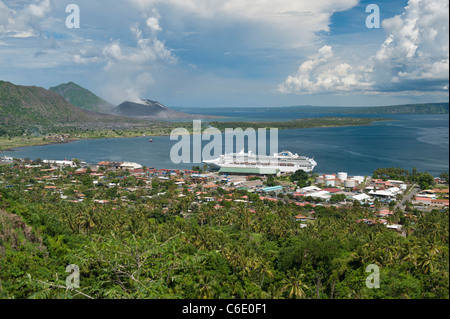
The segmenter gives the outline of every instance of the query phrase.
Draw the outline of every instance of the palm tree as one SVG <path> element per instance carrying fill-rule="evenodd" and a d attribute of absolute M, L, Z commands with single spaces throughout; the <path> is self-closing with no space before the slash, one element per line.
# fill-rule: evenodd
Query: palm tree
<path fill-rule="evenodd" d="M 208 277 L 201 277 L 198 284 L 199 290 L 201 295 L 199 296 L 203 299 L 213 299 L 214 295 L 214 290 L 215 290 L 213 286 L 216 284 L 215 280 Z"/>
<path fill-rule="evenodd" d="M 260 260 L 259 264 L 259 268 L 262 274 L 262 278 L 260 286 L 261 289 L 264 283 L 265 278 L 266 274 L 267 276 L 272 278 L 274 275 L 272 271 L 269 267 L 269 263 L 265 261 L 261 260 Z"/>
<path fill-rule="evenodd" d="M 302 281 L 305 275 L 300 273 L 297 269 L 288 272 L 288 278 L 283 281 L 284 286 L 281 291 L 281 292 L 288 291 L 289 293 L 288 295 L 290 299 L 300 299 L 305 297 L 306 295 L 305 290 L 310 288 L 309 287 L 305 285 Z"/>
<path fill-rule="evenodd" d="M 408 262 L 408 268 L 410 274 L 411 272 L 411 267 L 412 265 L 417 266 L 417 256 L 418 258 L 417 251 L 418 246 L 413 246 L 413 244 L 412 243 L 408 243 L 404 249 L 403 252 L 404 252 L 404 256 L 402 259 L 403 261 Z"/>
<path fill-rule="evenodd" d="M 425 252 L 424 253 L 420 255 L 418 259 L 419 259 L 418 265 L 422 270 L 425 274 L 433 272 L 435 268 L 434 257 L 431 253 Z"/>

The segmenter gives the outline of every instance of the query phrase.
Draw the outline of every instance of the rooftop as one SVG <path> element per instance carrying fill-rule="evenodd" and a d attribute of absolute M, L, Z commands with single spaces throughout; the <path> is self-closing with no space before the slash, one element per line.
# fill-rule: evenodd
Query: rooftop
<path fill-rule="evenodd" d="M 221 173 L 245 174 L 269 175 L 275 175 L 279 172 L 278 171 L 274 169 L 260 168 L 227 168 L 223 167 L 218 171 Z"/>

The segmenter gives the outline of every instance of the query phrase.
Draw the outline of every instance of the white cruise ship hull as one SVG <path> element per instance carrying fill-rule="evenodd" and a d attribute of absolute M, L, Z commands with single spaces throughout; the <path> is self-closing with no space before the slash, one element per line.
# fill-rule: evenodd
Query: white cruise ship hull
<path fill-rule="evenodd" d="M 272 169 L 277 171 L 281 174 L 293 173 L 299 170 L 302 170 L 306 172 L 312 172 L 317 165 L 314 159 L 296 155 L 286 151 L 278 154 L 274 154 L 274 156 L 257 156 L 250 153 L 248 154 L 242 152 L 235 154 L 222 155 L 218 158 L 213 160 L 202 161 L 213 169 L 219 170 L 222 168 L 265 169 Z"/>

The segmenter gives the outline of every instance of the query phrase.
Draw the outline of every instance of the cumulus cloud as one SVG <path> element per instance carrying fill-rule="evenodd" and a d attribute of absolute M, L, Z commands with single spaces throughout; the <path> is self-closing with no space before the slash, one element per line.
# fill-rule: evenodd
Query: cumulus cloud
<path fill-rule="evenodd" d="M 155 11 L 152 12 L 156 14 L 146 20 L 146 24 L 147 30 L 139 28 L 139 24 L 134 24 L 130 29 L 136 40 L 136 46 L 132 47 L 123 46 L 119 40 L 115 40 L 103 48 L 102 54 L 107 62 L 104 69 L 109 75 L 109 81 L 104 88 L 104 92 L 110 96 L 111 100 L 120 101 L 126 100 L 134 102 L 141 102 L 142 96 L 154 82 L 152 71 L 163 65 L 167 65 L 176 63 L 177 59 L 172 53 L 170 49 L 166 48 L 165 43 L 157 38 L 156 33 L 162 30 L 159 26 L 159 14 Z M 144 35 L 149 32 L 149 36 Z"/>
<path fill-rule="evenodd" d="M 373 76 L 377 84 L 377 89 L 388 90 L 391 85 L 399 89 L 414 89 L 420 86 L 424 90 L 440 90 L 448 83 L 449 63 L 449 4 L 447 0 L 410 0 L 404 13 L 383 21 L 383 28 L 388 32 L 389 36 L 376 54 L 370 61 L 370 66 L 373 70 Z"/>
<path fill-rule="evenodd" d="M 367 93 L 399 91 L 409 92 L 416 91 L 440 91 L 447 90 L 449 78 L 449 31 L 448 0 L 410 0 L 403 13 L 392 18 L 383 21 L 382 25 L 388 36 L 378 51 L 363 64 L 354 66 L 349 62 L 342 62 L 343 58 L 339 58 L 332 53 L 331 47 L 326 46 L 321 49 L 318 56 L 303 63 L 300 67 L 297 74 L 289 77 L 279 87 L 279 91 L 283 93 L 298 93 L 305 94 L 314 93 L 359 91 L 363 90 Z"/>
<path fill-rule="evenodd" d="M 149 29 L 154 33 L 156 33 L 162 31 L 162 28 L 160 27 L 159 20 L 161 17 L 158 10 L 155 8 L 152 9 L 153 16 L 149 17 L 146 21 L 146 24 Z"/>
<path fill-rule="evenodd" d="M 252 46 L 259 47 L 271 47 L 275 45 L 279 47 L 299 47 L 317 39 L 317 32 L 329 30 L 330 19 L 333 13 L 350 9 L 358 4 L 359 0 L 343 0 L 339 1 L 329 0 L 302 1 L 282 0 L 255 0 L 251 1 L 233 0 L 126 0 L 143 10 L 158 6 L 173 13 L 185 27 L 197 26 L 205 20 L 207 25 L 210 21 L 214 21 L 215 26 L 242 26 L 241 36 L 247 41 L 251 41 Z M 256 31 L 260 36 L 255 36 Z"/>
<path fill-rule="evenodd" d="M 135 36 L 137 42 L 135 47 L 130 47 L 123 49 L 119 40 L 114 41 L 103 49 L 103 54 L 108 61 L 105 69 L 109 70 L 113 68 L 130 69 L 134 69 L 159 61 L 167 63 L 172 63 L 176 61 L 176 59 L 170 50 L 166 48 L 165 43 L 161 41 L 155 36 L 145 37 L 144 35 L 144 31 L 140 29 L 138 24 L 134 24 L 130 30 Z M 147 27 L 154 33 L 159 27 L 158 19 L 154 17 L 149 27 L 148 19 L 147 22 Z"/>
<path fill-rule="evenodd" d="M 0 37 L 28 38 L 40 35 L 41 31 L 41 24 L 50 12 L 52 8 L 52 4 L 51 0 L 37 0 L 30 4 L 25 6 L 20 10 L 16 10 L 12 9 L 0 0 Z"/>
<path fill-rule="evenodd" d="M 336 63 L 335 57 L 331 46 L 323 46 L 317 55 L 304 63 L 300 66 L 296 75 L 288 77 L 285 82 L 279 86 L 279 91 L 283 93 L 292 93 L 297 92 L 306 93 L 347 92 L 359 89 L 365 89 L 370 88 L 371 84 L 367 82 L 360 67 L 356 69 L 347 63 Z"/>

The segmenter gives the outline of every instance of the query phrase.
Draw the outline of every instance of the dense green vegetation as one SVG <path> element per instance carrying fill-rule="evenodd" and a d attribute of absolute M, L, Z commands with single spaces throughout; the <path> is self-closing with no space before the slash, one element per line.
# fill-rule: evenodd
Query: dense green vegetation
<path fill-rule="evenodd" d="M 39 87 L 25 86 L 15 85 L 9 82 L 0 81 L 0 136 L 8 135 L 15 136 L 20 132 L 26 130 L 30 130 L 37 133 L 44 131 L 67 128 L 90 129 L 94 130 L 98 128 L 109 127 L 116 127 L 119 129 L 125 129 L 131 126 L 144 125 L 150 125 L 152 122 L 109 115 L 92 112 L 74 106 L 68 102 L 60 95 Z"/>
<path fill-rule="evenodd" d="M 293 298 L 449 298 L 449 210 L 428 212 L 411 211 L 407 219 L 400 210 L 390 217 L 391 222 L 402 222 L 404 233 L 398 233 L 380 224 L 370 226 L 356 221 L 373 215 L 371 208 L 357 203 L 347 208 L 306 205 L 302 208 L 281 195 L 278 202 L 260 200 L 259 195 L 240 191 L 225 191 L 220 188 L 207 194 L 216 198 L 213 202 L 198 203 L 195 192 L 203 190 L 199 185 L 191 191 L 176 186 L 173 180 L 165 181 L 149 177 L 149 185 L 126 172 L 105 172 L 106 179 L 95 185 L 89 171 L 80 175 L 73 174 L 74 168 L 52 172 L 57 177 L 51 181 L 64 194 L 45 188 L 41 178 L 49 172 L 40 169 L 2 166 L 0 170 L 0 276 L 0 297 L 7 298 Z M 74 263 L 81 269 L 80 289 L 65 289 L 66 267 Z M 377 264 L 381 270 L 381 289 L 366 288 L 366 266 Z M 313 209 L 315 218 L 304 229 L 294 217 L 300 214 L 310 216 Z M 217 199 L 228 195 L 234 200 L 247 196 L 250 203 L 228 201 L 218 206 Z M 86 196 L 83 202 L 71 203 L 81 192 Z M 108 187 L 109 182 L 120 182 L 121 187 Z M 94 201 L 99 199 L 110 201 L 106 205 Z"/>
<path fill-rule="evenodd" d="M 260 128 L 277 128 L 281 130 L 288 129 L 318 128 L 329 127 L 356 126 L 362 126 L 371 124 L 378 121 L 385 121 L 388 119 L 380 118 L 351 118 L 327 117 L 325 118 L 311 118 L 297 119 L 289 121 L 271 122 L 215 122 L 204 123 L 205 127 L 209 125 L 223 131 L 227 128 L 242 128 L 244 129 L 251 128 L 256 130 Z"/>
<path fill-rule="evenodd" d="M 93 93 L 86 89 L 72 82 L 67 83 L 59 85 L 55 87 L 49 88 L 49 91 L 55 92 L 63 97 L 70 103 L 75 106 L 80 108 L 96 112 L 107 112 L 113 109 L 115 107 L 108 102 L 100 98 Z"/>
<path fill-rule="evenodd" d="M 35 87 L 17 86 L 8 82 L 0 81 L 0 125 L 3 129 L 9 126 L 38 124 L 41 125 L 46 125 L 54 123 L 86 122 L 90 119 L 82 110 L 75 107 L 66 102 L 62 97 L 54 93 L 41 88 Z"/>
<path fill-rule="evenodd" d="M 290 176 L 290 181 L 293 182 L 297 182 L 297 186 L 302 188 L 303 187 L 311 186 L 310 185 L 310 180 L 309 182 L 310 177 L 306 172 L 302 170 L 298 170 Z"/>
<path fill-rule="evenodd" d="M 427 189 L 435 185 L 436 183 L 433 176 L 427 172 L 419 172 L 414 168 L 411 173 L 405 169 L 399 168 L 381 168 L 374 171 L 373 178 L 381 179 L 386 180 L 399 180 L 407 182 L 414 183 L 418 184 L 421 189 Z M 448 178 L 448 174 L 444 173 L 440 175 Z"/>

